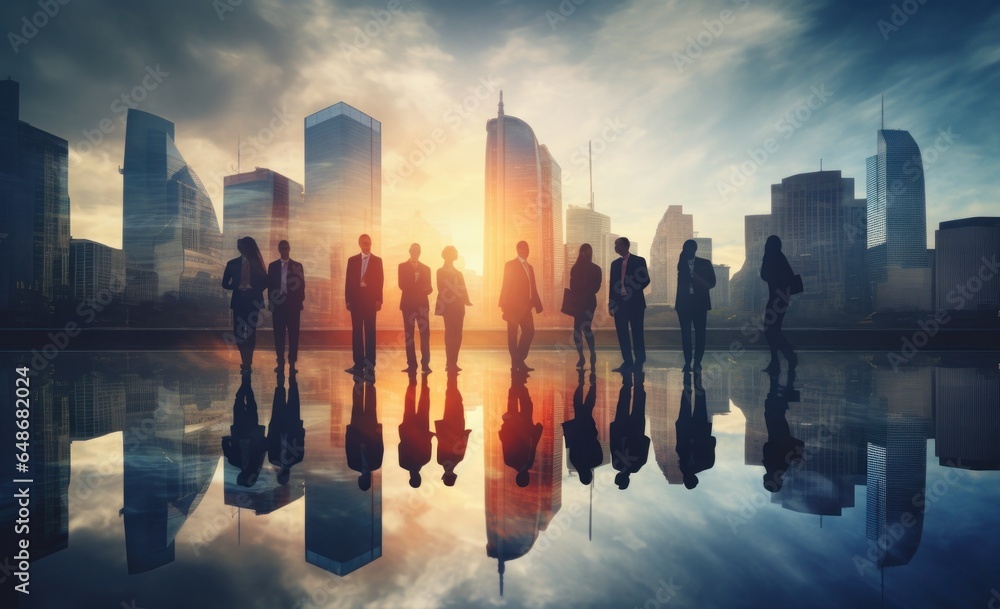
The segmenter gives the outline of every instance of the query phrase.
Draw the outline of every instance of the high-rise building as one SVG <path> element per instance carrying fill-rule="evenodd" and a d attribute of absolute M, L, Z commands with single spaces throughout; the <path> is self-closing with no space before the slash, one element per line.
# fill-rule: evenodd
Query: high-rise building
<path fill-rule="evenodd" d="M 543 306 L 549 315 L 557 318 L 561 296 L 562 278 L 554 276 L 561 263 L 556 249 L 562 249 L 562 215 L 561 170 L 546 148 L 540 146 L 532 128 L 521 119 L 505 115 L 501 91 L 497 118 L 488 120 L 487 127 L 484 238 L 484 302 L 490 324 L 499 324 L 501 314 L 498 306 L 504 263 L 516 256 L 515 244 L 523 240 L 529 244 L 538 287 Z"/>
<path fill-rule="evenodd" d="M 603 280 L 597 296 L 598 300 L 597 316 L 602 318 L 607 307 L 602 305 L 608 303 L 607 288 L 607 280 L 611 262 L 617 256 L 614 252 L 610 217 L 594 210 L 592 206 L 568 206 L 566 210 L 566 233 L 564 286 L 569 288 L 569 273 L 579 254 L 580 246 L 587 242 L 593 249 L 593 262 L 601 268 Z"/>
<path fill-rule="evenodd" d="M 221 234 L 215 210 L 203 184 L 176 147 L 174 123 L 158 116 L 130 108 L 127 118 L 124 163 L 123 232 L 123 247 L 127 262 L 139 269 L 156 272 L 158 295 L 187 299 L 203 299 L 222 298 L 221 280 L 223 268 Z M 235 252 L 234 247 L 225 250 Z"/>
<path fill-rule="evenodd" d="M 343 102 L 338 103 L 305 117 L 305 202 L 299 211 L 292 209 L 290 216 L 292 239 L 299 244 L 296 249 L 305 254 L 299 259 L 304 265 L 307 281 L 311 278 L 321 281 L 312 283 L 329 291 L 329 296 L 316 302 L 342 302 L 347 258 L 358 252 L 358 237 L 362 234 L 370 234 L 376 255 L 384 250 L 385 245 L 382 241 L 382 185 L 381 122 Z M 347 320 L 343 307 L 332 307 L 334 323 L 345 324 Z M 327 315 L 331 310 L 317 310 L 307 300 L 306 309 Z"/>
<path fill-rule="evenodd" d="M 759 270 L 762 262 L 764 247 L 767 237 L 771 235 L 771 215 L 767 214 L 745 215 L 745 259 L 742 267 L 730 280 L 730 295 L 731 303 L 735 309 L 743 311 L 763 310 L 767 297 L 767 285 L 760 279 Z"/>
<path fill-rule="evenodd" d="M 672 205 L 667 208 L 656 229 L 651 248 L 649 260 L 651 285 L 650 286 L 650 303 L 655 304 L 666 304 L 673 305 L 677 286 L 677 263 L 684 241 L 694 237 L 692 214 L 683 214 L 683 206 Z M 632 251 L 638 251 L 633 246 Z"/>
<path fill-rule="evenodd" d="M 711 294 L 713 308 L 727 308 L 731 305 L 730 290 L 730 268 L 728 265 L 718 264 L 713 266 L 716 278 L 716 285 Z"/>
<path fill-rule="evenodd" d="M 94 301 L 105 303 L 121 298 L 125 289 L 126 273 L 125 255 L 123 251 L 100 243 L 85 239 L 70 239 L 70 262 L 73 300 L 77 302 Z"/>
<path fill-rule="evenodd" d="M 9 79 L 0 82 L 0 201 L 4 203 L 0 219 L 0 256 L 4 261 L 0 268 L 0 310 L 23 306 L 25 301 L 52 300 L 68 296 L 69 284 L 70 201 L 68 194 L 68 146 L 67 141 L 19 120 L 19 83 Z"/>
<path fill-rule="evenodd" d="M 908 131 L 881 129 L 877 133 L 877 154 L 867 159 L 867 250 L 865 256 L 867 280 L 872 286 L 872 304 L 877 311 L 888 308 L 882 300 L 893 293 L 891 286 L 879 289 L 878 284 L 892 282 L 892 275 L 906 269 L 927 269 L 926 201 L 923 166 L 920 149 Z M 905 303 L 894 302 L 892 308 L 919 308 L 918 302 L 909 307 Z M 906 278 L 910 283 L 915 273 L 909 272 Z"/>
<path fill-rule="evenodd" d="M 694 236 L 693 239 L 697 244 L 697 256 L 707 260 L 712 261 L 713 248 L 712 247 L 712 238 L 708 237 L 700 237 Z"/>
<path fill-rule="evenodd" d="M 290 210 L 299 208 L 303 203 L 303 186 L 278 173 L 266 168 L 255 168 L 255 170 L 224 177 L 223 228 L 223 249 L 234 250 L 237 239 L 249 235 L 256 240 L 266 261 L 278 258 L 277 245 L 282 240 L 289 240 L 289 224 Z M 299 255 L 299 243 L 293 243 L 296 260 Z"/>
<path fill-rule="evenodd" d="M 995 271 L 989 271 L 987 263 L 994 264 L 1000 254 L 1000 217 L 975 217 L 939 223 L 939 228 L 935 233 L 935 277 L 936 291 L 934 308 L 938 310 L 960 311 L 995 316 L 995 312 L 1000 310 L 1000 280 Z"/>

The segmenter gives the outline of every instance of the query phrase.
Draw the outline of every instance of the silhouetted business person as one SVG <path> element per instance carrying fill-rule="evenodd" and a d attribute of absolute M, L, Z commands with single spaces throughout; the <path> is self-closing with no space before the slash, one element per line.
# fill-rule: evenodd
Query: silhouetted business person
<path fill-rule="evenodd" d="M 223 276 L 222 287 L 232 291 L 231 304 L 234 336 L 241 356 L 241 373 L 250 374 L 256 339 L 256 331 L 262 320 L 261 312 L 264 306 L 264 292 L 267 287 L 267 274 L 260 251 L 254 239 L 250 237 L 244 237 L 237 240 L 237 248 L 242 256 L 228 261 Z"/>
<path fill-rule="evenodd" d="M 613 468 L 618 471 L 614 482 L 623 491 L 629 486 L 631 474 L 639 471 L 649 458 L 650 438 L 645 435 L 645 409 L 646 397 L 643 373 L 639 372 L 635 376 L 635 383 L 631 383 L 631 377 L 625 376 L 620 391 L 614 420 L 610 424 L 610 446 Z M 630 392 L 632 401 L 630 411 Z"/>
<path fill-rule="evenodd" d="M 233 423 L 230 428 L 230 435 L 221 438 L 223 453 L 229 463 L 241 470 L 237 477 L 237 482 L 240 486 L 251 487 L 255 484 L 262 468 L 267 449 L 264 426 L 258 424 L 258 409 L 248 375 L 244 374 L 241 379 L 241 384 L 237 391 L 233 408 Z"/>
<path fill-rule="evenodd" d="M 360 253 L 348 259 L 345 284 L 345 295 L 346 305 L 351 314 L 352 326 L 352 342 L 354 365 L 345 371 L 355 375 L 363 375 L 369 380 L 373 380 L 376 355 L 376 316 L 382 305 L 384 277 L 382 262 L 380 258 L 371 253 L 372 239 L 366 234 L 362 234 L 359 238 Z"/>
<path fill-rule="evenodd" d="M 373 383 L 356 381 L 353 389 L 351 418 L 345 433 L 345 450 L 349 467 L 353 470 L 359 472 L 358 485 L 362 491 L 370 490 L 373 472 L 381 468 L 384 452 L 382 424 L 378 422 L 376 389 Z"/>
<path fill-rule="evenodd" d="M 414 340 L 414 324 L 419 329 L 421 345 L 421 366 L 424 373 L 432 372 L 429 366 L 430 355 L 429 342 L 429 301 L 428 296 L 432 293 L 431 274 L 429 267 L 419 261 L 421 249 L 419 244 L 414 243 L 409 247 L 410 259 L 398 265 L 398 284 L 401 291 L 400 309 L 403 317 L 406 353 L 408 365 L 404 372 L 411 373 L 417 371 L 417 364 Z"/>
<path fill-rule="evenodd" d="M 778 381 L 778 374 L 770 375 L 770 388 L 765 401 L 765 421 L 768 437 L 764 445 L 762 462 L 765 468 L 763 479 L 763 486 L 772 493 L 777 492 L 782 488 L 786 472 L 795 464 L 800 464 L 803 460 L 805 442 L 792 437 L 786 416 L 790 401 L 798 401 L 798 394 L 793 388 L 795 374 L 790 372 L 786 386 L 781 386 Z"/>
<path fill-rule="evenodd" d="M 711 307 L 710 290 L 716 286 L 716 277 L 711 261 L 696 256 L 697 242 L 692 239 L 683 244 L 677 267 L 678 275 L 675 308 L 679 320 L 685 364 L 682 372 L 690 372 L 692 368 L 692 354 L 691 331 L 693 326 L 695 337 L 693 359 L 693 371 L 700 372 L 705 349 L 707 314 Z"/>
<path fill-rule="evenodd" d="M 526 377 L 522 370 L 512 373 L 512 381 L 508 395 L 507 410 L 502 417 L 503 422 L 499 431 L 505 465 L 516 471 L 516 484 L 520 487 L 527 487 L 530 481 L 529 471 L 534 463 L 537 447 L 543 432 L 543 424 L 533 422 L 533 405 L 526 386 Z"/>
<path fill-rule="evenodd" d="M 421 384 L 419 402 L 416 402 L 416 374 L 410 374 L 410 381 L 405 393 L 403 419 L 398 428 L 400 440 L 398 447 L 399 466 L 409 473 L 409 485 L 414 488 L 419 488 L 421 484 L 420 469 L 431 460 L 433 434 L 430 430 L 430 399 L 426 373 L 421 376 Z"/>
<path fill-rule="evenodd" d="M 507 322 L 508 346 L 511 358 L 512 372 L 533 370 L 525 363 L 534 333 L 532 307 L 540 314 L 543 309 L 538 292 L 533 268 L 527 261 L 529 246 L 527 242 L 521 240 L 516 246 L 518 257 L 506 263 L 504 273 L 499 303 L 503 313 L 503 319 Z M 522 333 L 518 340 L 518 327 Z"/>
<path fill-rule="evenodd" d="M 437 299 L 434 313 L 443 317 L 445 329 L 444 336 L 446 355 L 446 370 L 450 372 L 457 372 L 461 370 L 457 364 L 457 360 L 462 341 L 465 312 L 465 307 L 472 306 L 464 280 L 463 274 L 453 265 L 458 258 L 458 250 L 452 246 L 447 246 L 442 250 L 443 266 L 437 272 Z"/>
<path fill-rule="evenodd" d="M 771 360 L 764 370 L 772 374 L 776 373 L 780 366 L 778 355 L 779 350 L 783 353 L 790 367 L 797 365 L 797 357 L 782 330 L 783 319 L 790 303 L 791 287 L 794 277 L 794 273 L 781 249 L 782 245 L 779 236 L 772 235 L 767 238 L 760 273 L 761 279 L 768 283 L 768 299 L 764 313 L 765 336 L 771 351 Z"/>
<path fill-rule="evenodd" d="M 675 424 L 677 441 L 676 450 L 685 487 L 689 489 L 695 488 L 699 482 L 696 474 L 714 467 L 715 461 L 716 438 L 712 436 L 712 422 L 708 416 L 706 394 L 698 378 L 693 389 L 691 373 L 685 373 L 679 413 Z M 692 396 L 694 403 L 692 412 Z"/>
<path fill-rule="evenodd" d="M 615 250 L 620 257 L 612 262 L 610 272 L 609 295 L 609 313 L 614 317 L 617 334 L 624 362 L 614 372 L 627 372 L 635 366 L 641 368 L 646 358 L 644 342 L 644 313 L 646 304 L 643 292 L 650 282 L 646 261 L 642 258 L 629 252 L 630 242 L 626 237 L 619 237 L 615 242 Z"/>
<path fill-rule="evenodd" d="M 437 440 L 437 461 L 444 469 L 442 480 L 446 486 L 454 486 L 457 479 L 455 469 L 465 456 L 468 440 L 472 430 L 466 428 L 463 399 L 457 385 L 457 372 L 451 372 L 447 378 L 444 414 L 442 419 L 435 421 L 435 429 Z"/>
<path fill-rule="evenodd" d="M 269 462 L 279 468 L 277 475 L 278 483 L 284 485 L 288 483 L 291 468 L 304 460 L 305 432 L 300 412 L 300 399 L 296 376 L 290 376 L 287 397 L 283 377 L 279 375 L 274 394 L 271 417 L 268 428 L 267 442 Z"/>
<path fill-rule="evenodd" d="M 579 357 L 577 365 L 577 369 L 583 369 L 585 364 L 583 349 L 584 338 L 589 346 L 591 369 L 595 370 L 596 360 L 595 338 L 592 329 L 592 323 L 597 307 L 596 295 L 600 289 L 602 281 L 602 272 L 600 267 L 593 262 L 593 250 L 591 244 L 585 243 L 580 246 L 578 257 L 570 272 L 570 291 L 573 300 L 574 312 L 573 338 Z"/>
<path fill-rule="evenodd" d="M 574 419 L 562 423 L 570 462 L 577 471 L 581 483 L 585 485 L 592 483 L 594 469 L 603 463 L 603 453 L 593 412 L 596 401 L 596 374 L 591 372 L 591 385 L 584 398 L 584 373 L 580 370 L 578 385 L 573 396 Z"/>
<path fill-rule="evenodd" d="M 268 300 L 272 318 L 277 363 L 276 372 L 283 372 L 285 361 L 286 330 L 288 337 L 288 361 L 291 372 L 296 372 L 295 364 L 297 359 L 301 314 L 305 297 L 305 283 L 303 264 L 289 258 L 290 244 L 286 239 L 278 243 L 279 259 L 271 262 L 268 268 Z"/>

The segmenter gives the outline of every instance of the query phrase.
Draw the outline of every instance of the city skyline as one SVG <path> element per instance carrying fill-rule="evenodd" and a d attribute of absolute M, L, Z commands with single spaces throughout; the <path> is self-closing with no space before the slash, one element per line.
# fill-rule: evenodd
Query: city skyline
<path fill-rule="evenodd" d="M 988 33 L 999 18 L 994 7 L 923 6 L 902 25 L 892 25 L 891 6 L 762 7 L 724 2 L 692 8 L 633 4 L 577 6 L 570 16 L 537 6 L 439 8 L 409 3 L 378 22 L 369 9 L 333 5 L 287 8 L 287 20 L 275 18 L 274 5 L 242 6 L 222 15 L 181 4 L 163 23 L 200 25 L 200 40 L 232 60 L 200 68 L 178 41 L 144 40 L 121 30 L 118 47 L 134 49 L 126 60 L 109 58 L 99 74 L 87 68 L 95 58 L 75 46 L 91 15 L 55 19 L 16 52 L 12 75 L 25 93 L 23 120 L 69 141 L 72 235 L 120 247 L 110 236 L 120 230 L 120 196 L 113 173 L 122 160 L 123 128 L 117 109 L 132 105 L 175 121 L 189 162 L 200 172 L 220 218 L 223 176 L 235 173 L 237 141 L 242 141 L 242 164 L 268 167 L 299 182 L 304 174 L 299 120 L 339 98 L 378 117 L 386 126 L 383 181 L 385 214 L 420 208 L 427 218 L 449 217 L 470 268 L 481 269 L 474 235 L 481 224 L 481 130 L 501 86 L 563 168 L 563 205 L 584 205 L 589 198 L 586 171 L 586 141 L 594 139 L 595 191 L 619 232 L 644 245 L 652 242 L 652 222 L 668 204 L 681 204 L 697 216 L 715 218 L 718 227 L 702 233 L 713 238 L 715 263 L 742 266 L 742 215 L 766 210 L 768 186 L 781 178 L 824 166 L 858 178 L 871 151 L 871 134 L 879 125 L 879 95 L 886 96 L 886 127 L 908 129 L 926 155 L 928 232 L 946 219 L 987 215 L 996 178 L 986 169 L 1000 147 L 991 129 L 997 111 L 985 101 L 997 81 L 989 69 L 998 60 Z M 494 27 L 457 35 L 462 24 L 489 16 Z M 299 41 L 288 37 L 288 22 L 307 23 Z M 64 62 L 89 81 L 63 71 L 37 70 Z M 4 8 L 10 24 L 19 23 L 23 6 Z M 257 44 L 240 54 L 237 43 L 259 33 Z M 282 70 L 299 47 L 306 61 Z M 576 54 L 583 34 L 598 43 Z M 259 78 L 239 80 L 252 61 Z M 835 51 L 829 55 L 800 48 L 806 44 Z M 852 46 L 851 53 L 837 54 L 837 44 Z M 530 53 L 520 42 L 530 38 L 535 42 Z M 67 107 L 65 90 L 73 90 L 72 107 Z M 226 86 L 202 86 L 205 78 Z"/>

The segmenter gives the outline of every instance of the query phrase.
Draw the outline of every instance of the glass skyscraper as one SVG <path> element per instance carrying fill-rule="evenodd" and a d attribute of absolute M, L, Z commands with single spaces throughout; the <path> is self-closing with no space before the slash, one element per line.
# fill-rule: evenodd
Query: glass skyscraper
<path fill-rule="evenodd" d="M 656 229 L 650 253 L 651 303 L 673 306 L 676 294 L 677 278 L 676 264 L 685 240 L 693 238 L 693 215 L 683 213 L 683 206 L 672 205 L 667 208 Z M 633 245 L 631 251 L 636 252 L 638 248 Z"/>
<path fill-rule="evenodd" d="M 130 108 L 127 118 L 124 167 L 123 234 L 123 247 L 129 264 L 139 269 L 157 272 L 158 295 L 188 299 L 221 298 L 223 294 L 220 286 L 223 269 L 221 234 L 217 217 L 205 187 L 175 146 L 174 123 L 149 113 Z M 231 245 L 231 253 L 236 254 L 235 245 Z"/>
<path fill-rule="evenodd" d="M 289 224 L 290 210 L 300 208 L 303 202 L 303 186 L 294 181 L 267 168 L 257 168 L 252 171 L 224 177 L 223 232 L 223 248 L 235 248 L 236 239 L 250 235 L 257 241 L 266 262 L 278 258 L 277 247 L 280 240 L 289 240 Z M 292 243 L 294 258 L 300 258 L 299 244 Z"/>
<path fill-rule="evenodd" d="M 989 279 L 983 280 L 991 271 L 985 266 L 985 262 L 995 262 L 1000 254 L 1000 217 L 974 217 L 941 222 L 935 234 L 936 252 L 934 269 L 936 289 L 934 309 L 939 310 L 962 311 L 968 314 L 996 318 L 996 312 L 1000 310 L 1000 279 L 994 275 Z"/>

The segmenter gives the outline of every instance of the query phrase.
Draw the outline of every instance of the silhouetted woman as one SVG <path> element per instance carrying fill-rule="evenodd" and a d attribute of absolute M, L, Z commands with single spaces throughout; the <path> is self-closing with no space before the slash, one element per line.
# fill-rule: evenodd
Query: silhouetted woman
<path fill-rule="evenodd" d="M 237 241 L 237 248 L 242 256 L 228 261 L 223 277 L 222 286 L 228 290 L 232 290 L 231 304 L 234 336 L 241 355 L 241 373 L 250 374 L 256 336 L 256 330 L 261 321 L 261 312 L 264 306 L 264 292 L 267 287 L 267 272 L 259 249 L 253 237 L 243 237 Z"/>
<path fill-rule="evenodd" d="M 595 340 L 592 328 L 592 323 L 597 307 L 596 295 L 600 288 L 602 280 L 602 272 L 600 267 L 593 262 L 593 250 L 591 244 L 585 243 L 580 246 L 578 257 L 570 272 L 570 284 L 569 288 L 572 295 L 575 307 L 574 315 L 573 338 L 579 357 L 577 365 L 577 369 L 583 370 L 585 363 L 582 340 L 586 339 L 590 352 L 591 370 L 595 369 L 596 359 Z"/>
<path fill-rule="evenodd" d="M 768 342 L 771 353 L 770 363 L 764 370 L 770 373 L 776 373 L 779 368 L 778 351 L 783 353 L 790 367 L 796 365 L 797 359 L 791 345 L 782 332 L 782 323 L 790 302 L 790 292 L 794 274 L 786 257 L 781 251 L 781 241 L 778 236 L 772 235 L 767 238 L 760 274 L 761 278 L 768 283 L 768 299 L 764 313 L 765 336 Z"/>
<path fill-rule="evenodd" d="M 462 341 L 465 311 L 465 307 L 471 306 L 463 275 L 454 265 L 458 257 L 457 249 L 453 246 L 447 246 L 442 250 L 443 266 L 437 272 L 437 284 L 438 292 L 435 310 L 435 314 L 442 315 L 445 327 L 446 371 L 455 372 L 462 370 L 457 366 L 457 360 Z"/>
<path fill-rule="evenodd" d="M 678 274 L 675 301 L 675 309 L 679 320 L 685 364 L 682 371 L 689 372 L 693 370 L 700 373 L 702 360 L 705 351 L 707 315 L 711 308 L 710 291 L 716 284 L 716 278 L 711 261 L 696 256 L 697 242 L 690 238 L 683 244 L 677 267 Z M 695 336 L 694 347 L 692 354 L 691 331 L 693 327 Z"/>

